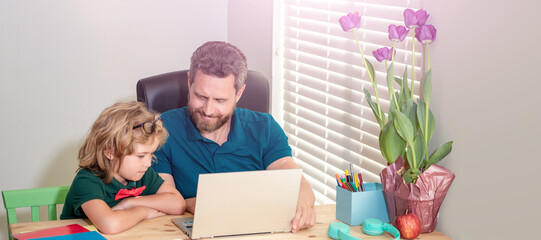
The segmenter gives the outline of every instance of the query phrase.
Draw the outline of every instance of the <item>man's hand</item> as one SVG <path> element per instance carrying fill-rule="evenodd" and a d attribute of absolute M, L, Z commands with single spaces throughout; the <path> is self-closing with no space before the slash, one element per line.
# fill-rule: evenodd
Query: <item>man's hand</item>
<path fill-rule="evenodd" d="M 310 185 L 303 175 L 301 179 L 298 202 L 297 205 L 296 214 L 292 222 L 292 227 L 291 232 L 295 233 L 300 230 L 312 227 L 315 224 L 316 214 L 313 207 L 315 201 L 315 197 L 312 189 Z M 267 167 L 267 170 L 284 169 L 294 169 L 299 168 L 297 164 L 294 161 L 292 157 L 284 157 L 275 161 Z"/>
<path fill-rule="evenodd" d="M 300 186 L 299 195 L 295 217 L 292 221 L 292 228 L 290 232 L 295 233 L 300 230 L 312 227 L 315 224 L 316 214 L 313 207 L 315 201 L 315 197 L 312 189 L 310 185 L 307 180 L 303 177 L 301 177 L 301 182 Z M 267 167 L 267 170 L 284 169 L 295 169 L 299 167 L 294 161 L 292 157 L 284 157 L 275 161 Z"/>
<path fill-rule="evenodd" d="M 292 233 L 296 233 L 298 231 L 303 229 L 310 228 L 315 224 L 316 214 L 314 210 L 312 205 L 302 200 L 298 200 L 296 212 L 296 214 L 293 220 L 292 221 L 292 227 L 291 231 Z"/>

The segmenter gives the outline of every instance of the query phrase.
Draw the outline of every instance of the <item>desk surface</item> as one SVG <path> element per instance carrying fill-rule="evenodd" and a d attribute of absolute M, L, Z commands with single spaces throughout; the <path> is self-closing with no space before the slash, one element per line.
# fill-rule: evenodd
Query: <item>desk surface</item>
<path fill-rule="evenodd" d="M 139 239 L 143 240 L 148 239 L 189 239 L 186 235 L 179 230 L 171 221 L 172 217 L 179 217 L 179 215 L 170 215 L 143 221 L 130 229 L 115 235 L 102 235 L 109 240 L 122 239 Z M 316 205 L 315 209 L 317 216 L 316 223 L 312 228 L 303 230 L 295 234 L 289 233 L 261 234 L 248 235 L 244 236 L 224 237 L 214 238 L 219 240 L 236 239 L 304 239 L 308 238 L 313 239 L 330 239 L 327 235 L 328 227 L 330 223 L 339 221 L 335 217 L 335 204 L 330 205 Z M 35 222 L 17 223 L 9 225 L 13 234 L 28 232 L 48 228 L 72 224 L 76 223 L 85 226 L 92 225 L 90 221 L 86 219 L 74 219 L 70 220 L 48 221 Z M 360 226 L 349 227 L 352 235 L 363 239 L 392 239 L 391 235 L 387 233 L 380 236 L 369 236 L 362 233 Z M 437 231 L 430 233 L 422 234 L 416 239 L 421 240 L 442 240 L 450 238 Z M 192 216 L 188 213 L 180 216 Z"/>

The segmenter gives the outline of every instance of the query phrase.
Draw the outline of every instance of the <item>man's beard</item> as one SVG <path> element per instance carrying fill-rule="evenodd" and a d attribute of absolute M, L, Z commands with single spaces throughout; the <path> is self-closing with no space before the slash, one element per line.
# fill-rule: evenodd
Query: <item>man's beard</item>
<path fill-rule="evenodd" d="M 199 108 L 195 109 L 188 104 L 188 109 L 190 113 L 190 117 L 192 121 L 198 130 L 203 133 L 209 133 L 214 131 L 220 128 L 228 122 L 231 118 L 234 110 L 236 106 L 234 106 L 230 114 L 224 116 L 220 114 L 216 114 L 206 115 L 202 109 L 203 108 Z M 201 118 L 204 116 L 212 118 L 211 120 L 205 120 Z"/>

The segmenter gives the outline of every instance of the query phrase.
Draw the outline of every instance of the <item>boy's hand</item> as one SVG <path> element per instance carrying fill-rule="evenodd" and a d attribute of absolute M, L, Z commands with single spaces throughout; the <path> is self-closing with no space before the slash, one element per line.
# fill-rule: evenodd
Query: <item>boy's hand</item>
<path fill-rule="evenodd" d="M 158 217 L 168 215 L 164 213 L 152 208 L 146 208 L 147 212 L 146 220 L 151 219 Z"/>
<path fill-rule="evenodd" d="M 133 199 L 139 198 L 139 196 L 136 197 L 130 197 L 122 199 L 118 204 L 112 207 L 112 209 L 113 211 L 118 210 L 124 210 L 129 209 L 135 206 L 132 205 Z"/>
<path fill-rule="evenodd" d="M 166 213 L 161 212 L 158 210 L 149 207 L 139 206 L 134 205 L 133 202 L 136 198 L 139 198 L 139 196 L 135 197 L 126 198 L 122 200 L 116 205 L 112 208 L 110 208 L 114 211 L 122 210 L 126 210 L 134 207 L 138 207 L 142 208 L 146 211 L 146 215 L 145 219 L 150 219 L 166 215 Z"/>

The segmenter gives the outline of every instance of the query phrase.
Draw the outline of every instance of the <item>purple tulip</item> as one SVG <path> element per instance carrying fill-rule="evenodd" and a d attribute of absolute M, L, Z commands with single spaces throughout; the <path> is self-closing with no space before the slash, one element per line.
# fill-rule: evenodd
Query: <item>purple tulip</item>
<path fill-rule="evenodd" d="M 435 40 L 436 34 L 436 30 L 434 26 L 432 25 L 423 25 L 418 28 L 415 29 L 415 36 L 418 41 L 422 43 L 430 43 Z"/>
<path fill-rule="evenodd" d="M 392 42 L 393 40 L 397 40 L 400 42 L 404 40 L 408 34 L 409 31 L 410 30 L 403 26 L 397 26 L 393 24 L 392 24 L 388 26 L 389 38 Z"/>
<path fill-rule="evenodd" d="M 404 20 L 405 24 L 408 28 L 421 26 L 425 24 L 429 16 L 425 10 L 421 9 L 415 11 L 411 9 L 406 9 L 404 12 Z"/>
<path fill-rule="evenodd" d="M 349 13 L 345 16 L 342 16 L 339 20 L 341 26 L 344 31 L 350 31 L 355 30 L 360 28 L 360 25 L 361 17 L 358 12 L 354 12 L 356 13 Z"/>
<path fill-rule="evenodd" d="M 393 53 L 395 53 L 395 51 L 391 48 L 385 47 L 383 47 L 373 51 L 373 55 L 376 59 L 378 62 L 382 62 L 384 60 L 392 60 Z"/>

